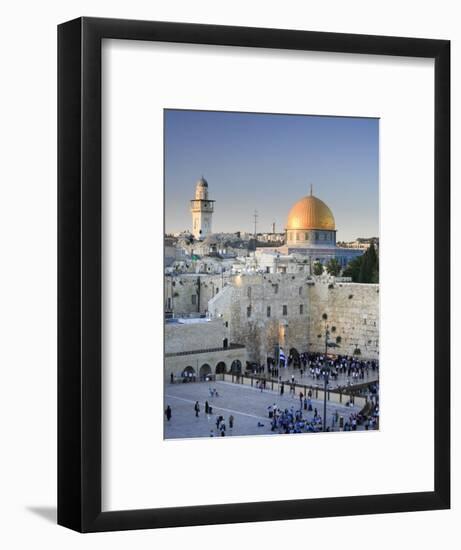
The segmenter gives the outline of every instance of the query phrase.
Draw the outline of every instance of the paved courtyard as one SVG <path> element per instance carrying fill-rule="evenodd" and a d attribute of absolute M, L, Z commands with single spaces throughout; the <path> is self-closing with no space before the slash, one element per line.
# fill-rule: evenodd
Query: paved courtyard
<path fill-rule="evenodd" d="M 268 390 L 261 391 L 257 388 L 218 381 L 207 383 L 165 384 L 165 408 L 169 405 L 172 410 L 172 418 L 168 422 L 164 414 L 164 439 L 183 438 L 210 437 L 212 429 L 215 436 L 219 435 L 216 425 L 217 416 L 223 415 L 227 428 L 225 436 L 260 435 L 273 435 L 267 409 L 275 403 L 280 408 L 289 409 L 293 406 L 296 411 L 299 407 L 299 397 L 293 397 L 286 393 L 282 397 L 277 392 Z M 345 422 L 351 413 L 359 413 L 361 408 L 352 406 L 348 407 L 335 403 L 327 404 L 327 426 L 331 427 L 334 414 L 338 411 L 339 416 L 344 416 Z M 323 401 L 312 399 L 313 409 L 317 408 L 319 414 L 323 416 Z M 205 415 L 205 400 L 211 405 L 213 410 L 211 415 Z M 200 408 L 199 418 L 195 417 L 194 404 L 199 400 Z M 303 417 L 312 420 L 314 412 L 303 411 Z M 215 388 L 220 396 L 211 398 L 209 388 Z M 228 419 L 231 414 L 234 418 L 234 427 L 230 431 Z"/>

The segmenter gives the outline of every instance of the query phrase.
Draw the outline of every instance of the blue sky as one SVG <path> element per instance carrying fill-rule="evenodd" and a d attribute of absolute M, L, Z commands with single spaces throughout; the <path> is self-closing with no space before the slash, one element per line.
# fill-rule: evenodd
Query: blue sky
<path fill-rule="evenodd" d="M 188 201 L 193 198 L 196 182 L 202 175 L 208 180 L 210 198 L 216 200 L 213 218 L 213 232 L 253 231 L 253 211 L 258 210 L 258 231 L 270 231 L 274 220 L 278 231 L 283 231 L 290 207 L 303 196 L 308 194 L 312 183 L 315 195 L 328 204 L 335 216 L 338 240 L 351 240 L 357 237 L 378 236 L 379 220 L 379 119 L 297 115 L 283 115 L 197 111 L 165 110 L 165 223 L 167 233 L 192 228 Z"/>

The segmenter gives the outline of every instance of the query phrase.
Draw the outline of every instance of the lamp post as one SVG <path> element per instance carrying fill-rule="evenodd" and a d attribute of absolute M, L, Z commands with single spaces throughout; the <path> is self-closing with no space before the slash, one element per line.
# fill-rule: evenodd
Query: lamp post
<path fill-rule="evenodd" d="M 326 421 L 327 399 L 327 389 L 329 381 L 330 368 L 328 364 L 327 352 L 328 350 L 329 327 L 327 323 L 327 316 L 325 313 L 323 317 L 325 321 L 325 351 L 324 364 L 322 369 L 322 373 L 324 378 L 324 397 L 323 420 L 323 431 L 326 432 Z"/>
<path fill-rule="evenodd" d="M 322 373 L 324 378 L 324 397 L 323 418 L 323 430 L 325 433 L 326 429 L 326 422 L 327 400 L 327 389 L 329 381 L 329 373 L 330 369 L 325 358 L 325 360 L 324 365 L 322 369 Z"/>

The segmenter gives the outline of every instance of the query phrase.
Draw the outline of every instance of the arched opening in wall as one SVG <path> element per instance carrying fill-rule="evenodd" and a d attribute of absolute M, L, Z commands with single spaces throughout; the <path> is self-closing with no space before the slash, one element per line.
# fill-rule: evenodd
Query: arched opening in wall
<path fill-rule="evenodd" d="M 211 369 L 210 365 L 206 364 L 204 364 L 200 367 L 199 374 L 201 380 L 206 379 L 207 375 L 211 374 Z"/>
<path fill-rule="evenodd" d="M 240 361 L 241 360 L 234 360 L 231 365 L 231 369 L 230 370 L 232 374 L 240 374 L 242 370 L 242 365 Z"/>
<path fill-rule="evenodd" d="M 228 348 L 228 340 L 226 337 L 223 341 L 223 348 Z"/>
<path fill-rule="evenodd" d="M 300 365 L 300 358 L 298 350 L 295 348 L 291 348 L 289 352 L 289 365 L 294 365 L 292 366 L 299 367 Z"/>
<path fill-rule="evenodd" d="M 196 374 L 195 369 L 191 366 L 187 366 L 182 372 L 181 376 L 185 379 L 190 380 L 194 378 L 195 378 Z"/>
<path fill-rule="evenodd" d="M 215 372 L 217 374 L 225 374 L 227 369 L 226 366 L 226 364 L 222 361 L 216 365 Z"/>

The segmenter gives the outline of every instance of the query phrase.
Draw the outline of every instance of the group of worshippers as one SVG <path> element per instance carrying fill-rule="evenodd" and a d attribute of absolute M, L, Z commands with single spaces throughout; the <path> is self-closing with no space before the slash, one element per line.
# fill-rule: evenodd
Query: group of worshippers
<path fill-rule="evenodd" d="M 267 408 L 272 432 L 283 434 L 312 433 L 323 431 L 323 419 L 315 407 L 312 418 L 303 415 L 302 407 L 296 410 L 294 406 L 287 408 L 280 408 L 275 403 Z M 354 412 L 347 416 L 340 416 L 337 409 L 333 414 L 330 421 L 326 427 L 326 432 L 335 431 L 355 431 L 360 427 L 366 430 L 374 430 L 378 428 L 379 418 L 379 406 L 375 404 L 367 414 Z"/>
<path fill-rule="evenodd" d="M 315 432 L 322 431 L 323 427 L 323 421 L 316 408 L 313 410 L 313 417 L 309 419 L 303 416 L 303 412 L 302 408 L 295 410 L 294 406 L 282 409 L 275 404 L 268 406 L 268 415 L 270 422 L 272 432 L 283 434 Z M 312 406 L 308 408 L 312 411 Z"/>
<path fill-rule="evenodd" d="M 370 372 L 375 373 L 379 372 L 379 364 L 377 360 L 363 360 L 353 356 L 339 355 L 333 357 L 317 352 L 304 352 L 300 354 L 292 350 L 286 359 L 286 366 L 299 369 L 301 377 L 306 373 L 316 380 L 323 379 L 325 366 L 330 366 L 329 375 L 334 381 L 341 375 L 347 376 L 354 383 L 363 380 L 369 376 Z M 281 373 L 279 366 L 283 368 L 285 365 L 285 355 L 278 365 L 273 358 L 268 357 L 265 365 L 259 365 L 255 363 L 246 365 L 251 370 L 253 374 L 264 374 L 266 370 L 270 377 L 279 377 Z"/>
<path fill-rule="evenodd" d="M 337 380 L 340 375 L 347 376 L 350 382 L 357 383 L 361 380 L 365 380 L 371 373 L 379 373 L 379 363 L 375 360 L 361 360 L 354 357 L 338 355 L 333 358 L 320 353 L 310 353 L 302 355 L 307 355 L 307 364 L 311 378 L 318 380 L 323 379 L 326 365 L 328 368 L 328 375 L 333 380 Z"/>
<path fill-rule="evenodd" d="M 216 419 L 216 433 L 223 437 L 226 435 L 226 423 L 224 418 L 222 415 L 218 415 Z M 232 432 L 234 425 L 234 416 L 231 414 L 229 417 L 228 422 L 228 426 L 230 431 Z M 213 429 L 211 430 L 210 431 L 210 437 L 214 437 L 215 433 Z"/>

